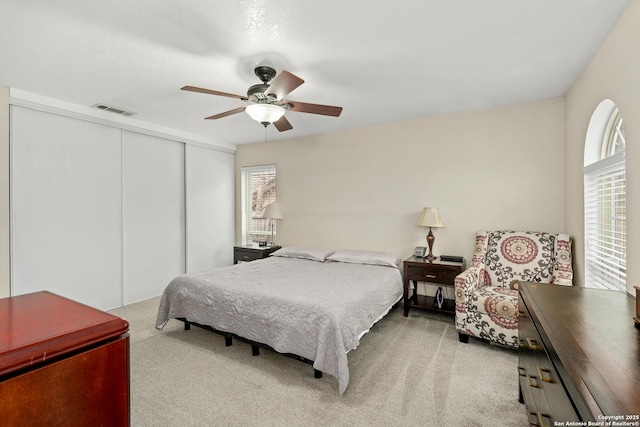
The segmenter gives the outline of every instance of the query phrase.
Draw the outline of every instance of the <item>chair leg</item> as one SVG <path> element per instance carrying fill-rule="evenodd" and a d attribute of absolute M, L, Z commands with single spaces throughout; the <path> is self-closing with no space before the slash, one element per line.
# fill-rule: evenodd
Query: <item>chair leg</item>
<path fill-rule="evenodd" d="M 468 343 L 469 341 L 469 335 L 458 332 L 459 340 L 462 343 Z"/>

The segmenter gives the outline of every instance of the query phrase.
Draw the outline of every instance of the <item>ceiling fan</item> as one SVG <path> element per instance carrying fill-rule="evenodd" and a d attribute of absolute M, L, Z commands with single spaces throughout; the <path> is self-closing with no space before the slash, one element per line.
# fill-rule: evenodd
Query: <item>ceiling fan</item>
<path fill-rule="evenodd" d="M 284 115 L 287 110 L 337 117 L 342 113 L 342 107 L 307 103 L 284 99 L 287 95 L 302 84 L 304 80 L 285 70 L 276 77 L 276 72 L 273 68 L 266 66 L 257 66 L 254 71 L 262 83 L 253 85 L 248 89 L 246 96 L 232 94 L 193 86 L 183 86 L 181 90 L 235 98 L 249 103 L 250 105 L 237 108 L 204 118 L 207 119 L 218 119 L 245 111 L 254 119 L 266 127 L 271 123 L 281 132 L 292 129 L 292 126 Z"/>

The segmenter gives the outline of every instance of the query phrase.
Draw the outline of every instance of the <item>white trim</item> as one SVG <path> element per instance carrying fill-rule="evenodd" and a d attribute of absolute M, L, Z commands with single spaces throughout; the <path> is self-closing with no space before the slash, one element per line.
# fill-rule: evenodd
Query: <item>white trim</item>
<path fill-rule="evenodd" d="M 121 208 L 120 223 L 121 249 L 121 280 L 120 285 L 121 296 L 120 307 L 125 306 L 125 269 L 126 265 L 125 252 L 125 240 L 124 236 L 125 230 L 125 202 L 124 198 L 125 192 L 125 167 L 124 148 L 125 130 L 120 128 L 120 163 L 121 167 L 120 180 L 120 198 Z"/>
<path fill-rule="evenodd" d="M 188 214 L 189 212 L 188 207 L 189 201 L 188 190 L 189 186 L 188 179 L 188 163 L 187 156 L 188 156 L 186 143 L 183 147 L 183 174 L 184 178 L 183 183 L 183 204 L 184 226 L 184 237 L 183 241 L 184 249 L 184 265 L 183 274 L 186 274 L 188 270 L 189 252 L 189 231 L 190 223 Z"/>
<path fill-rule="evenodd" d="M 20 106 L 73 118 L 87 121 L 145 134 L 212 149 L 229 153 L 236 153 L 236 146 L 193 134 L 124 116 L 119 116 L 112 113 L 43 96 L 16 89 L 9 88 L 9 104 Z"/>
<path fill-rule="evenodd" d="M 593 113 L 588 126 L 585 141 L 585 146 L 583 164 L 585 166 L 596 162 L 601 159 L 602 148 L 606 130 L 611 114 L 616 110 L 616 105 L 611 99 L 605 99 L 598 105 Z"/>
<path fill-rule="evenodd" d="M 267 172 L 269 172 L 275 169 L 277 165 L 273 164 L 264 164 L 266 165 L 248 166 L 242 166 L 241 169 L 241 173 Z"/>
<path fill-rule="evenodd" d="M 13 210 L 14 203 L 13 198 L 15 193 L 14 188 L 15 181 L 14 181 L 13 176 L 15 169 L 14 165 L 13 146 L 13 110 L 9 104 L 8 110 L 9 116 L 9 258 L 9 296 L 15 296 L 14 285 L 14 274 L 13 261 L 15 258 L 14 247 L 15 249 L 14 240 L 14 233 L 13 231 L 15 227 L 14 221 L 15 217 Z"/>

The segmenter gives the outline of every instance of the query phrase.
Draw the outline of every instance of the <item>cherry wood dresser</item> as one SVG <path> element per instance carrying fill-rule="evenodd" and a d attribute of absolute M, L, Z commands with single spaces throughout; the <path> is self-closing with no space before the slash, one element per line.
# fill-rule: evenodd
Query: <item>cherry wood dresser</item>
<path fill-rule="evenodd" d="M 130 426 L 129 355 L 129 326 L 126 320 L 48 292 L 37 292 L 0 300 L 0 424 L 4 426 Z"/>
<path fill-rule="evenodd" d="M 535 426 L 586 425 L 606 425 L 614 421 L 622 423 L 612 425 L 640 425 L 640 330 L 634 326 L 635 300 L 622 292 L 521 282 L 519 306 L 519 377 L 520 399 L 525 403 L 530 424 Z M 574 424 L 581 421 L 585 424 Z"/>

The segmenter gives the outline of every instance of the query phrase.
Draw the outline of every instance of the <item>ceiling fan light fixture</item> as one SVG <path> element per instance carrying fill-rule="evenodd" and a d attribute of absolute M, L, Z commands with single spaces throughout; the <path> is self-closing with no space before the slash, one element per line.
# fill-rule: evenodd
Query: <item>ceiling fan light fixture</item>
<path fill-rule="evenodd" d="M 279 106 L 270 104 L 253 104 L 246 107 L 245 110 L 248 115 L 253 119 L 258 122 L 262 124 L 269 124 L 275 122 L 281 118 L 285 113 L 285 109 Z"/>
<path fill-rule="evenodd" d="M 304 83 L 303 79 L 285 70 L 281 71 L 277 76 L 273 68 L 266 66 L 255 67 L 255 74 L 263 83 L 252 85 L 247 91 L 245 96 L 193 86 L 183 86 L 182 90 L 238 99 L 247 103 L 247 107 L 240 107 L 204 118 L 214 120 L 237 114 L 245 110 L 251 118 L 266 127 L 271 123 L 280 132 L 294 129 L 285 116 L 285 112 L 289 110 L 298 112 L 337 117 L 341 115 L 342 107 L 301 102 L 289 102 L 285 99 L 291 92 Z"/>

